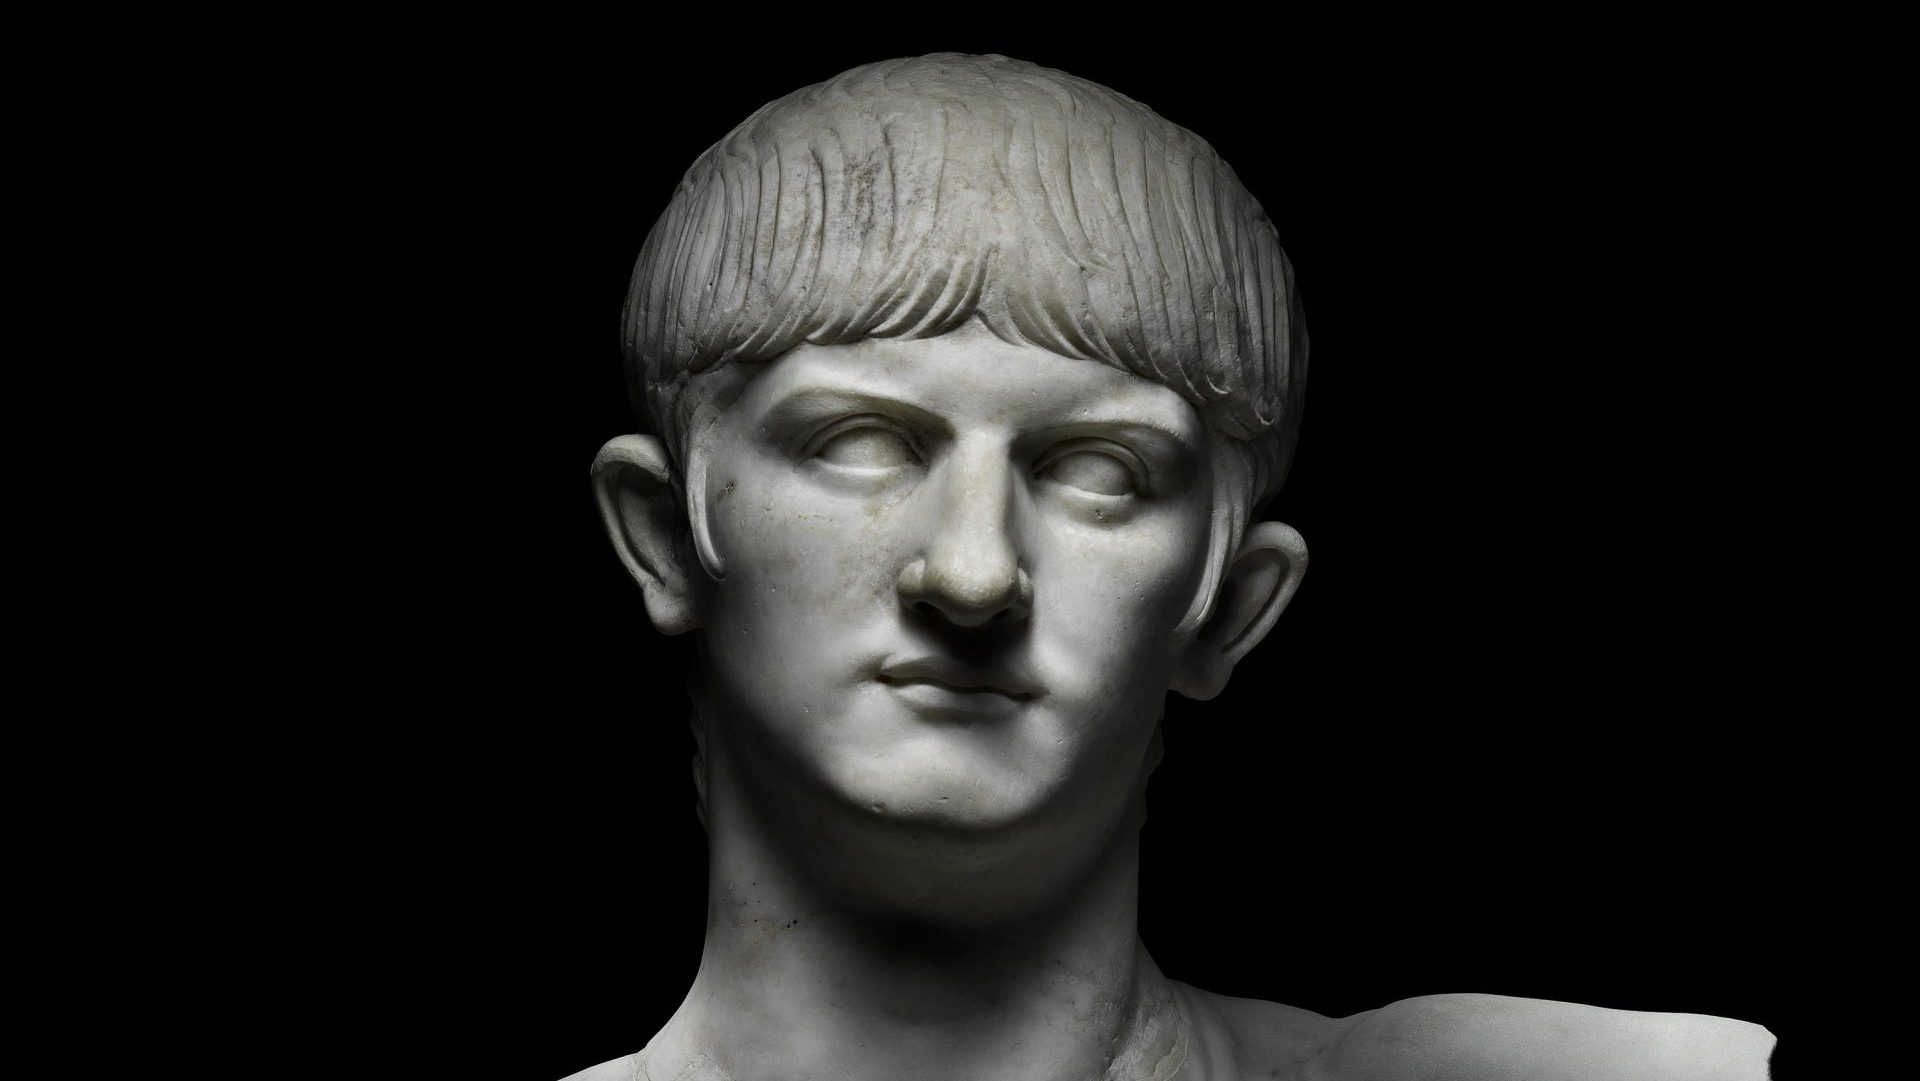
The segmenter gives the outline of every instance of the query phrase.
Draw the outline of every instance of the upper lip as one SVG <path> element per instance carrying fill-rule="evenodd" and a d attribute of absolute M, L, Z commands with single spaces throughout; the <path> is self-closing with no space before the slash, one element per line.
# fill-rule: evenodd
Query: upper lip
<path fill-rule="evenodd" d="M 882 664 L 876 678 L 883 682 L 930 682 L 961 692 L 993 692 L 1019 699 L 1038 697 L 1042 690 L 1035 681 L 1017 672 L 999 668 L 970 666 L 937 657 L 918 657 L 888 661 Z"/>

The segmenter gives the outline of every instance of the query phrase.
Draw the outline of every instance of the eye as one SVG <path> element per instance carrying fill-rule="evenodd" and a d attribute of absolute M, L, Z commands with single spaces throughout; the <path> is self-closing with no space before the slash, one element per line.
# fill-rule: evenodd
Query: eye
<path fill-rule="evenodd" d="M 1039 477 L 1085 492 L 1114 497 L 1132 494 L 1141 486 L 1137 466 L 1120 457 L 1125 452 L 1116 447 L 1111 450 L 1090 448 L 1082 444 L 1048 458 L 1037 471 Z"/>
<path fill-rule="evenodd" d="M 854 421 L 835 426 L 815 439 L 812 456 L 833 465 L 851 469 L 882 470 L 917 465 L 920 459 L 912 443 L 901 433 L 893 428 L 870 422 Z"/>

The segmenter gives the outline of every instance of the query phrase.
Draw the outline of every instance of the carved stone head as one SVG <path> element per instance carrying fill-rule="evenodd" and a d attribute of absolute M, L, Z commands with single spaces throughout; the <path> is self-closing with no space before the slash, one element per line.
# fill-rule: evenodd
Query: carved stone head
<path fill-rule="evenodd" d="M 1156 728 L 1166 690 L 1211 698 L 1284 607 L 1306 564 L 1300 536 L 1277 522 L 1250 527 L 1251 510 L 1282 483 L 1297 429 L 1307 342 L 1291 270 L 1263 210 L 1204 141 L 1111 89 L 1005 57 L 943 54 L 867 65 L 764 106 L 695 162 L 641 252 L 624 312 L 623 339 L 635 401 L 655 434 L 610 442 L 594 468 L 605 522 L 660 631 L 704 635 L 704 671 L 696 682 L 707 815 L 719 794 L 800 829 L 916 839 L 882 884 L 845 866 L 855 893 L 880 889 L 902 900 L 948 875 L 954 848 L 930 856 L 924 881 L 900 869 L 934 832 L 980 859 L 1019 861 L 1037 890 L 1086 862 L 1136 801 L 1157 754 Z"/>

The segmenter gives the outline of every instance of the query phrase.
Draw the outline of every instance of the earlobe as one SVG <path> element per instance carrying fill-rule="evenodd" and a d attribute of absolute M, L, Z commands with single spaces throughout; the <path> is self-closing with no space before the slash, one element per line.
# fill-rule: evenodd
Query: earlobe
<path fill-rule="evenodd" d="M 1261 522 L 1249 529 L 1224 575 L 1213 612 L 1185 648 L 1176 665 L 1172 689 L 1188 697 L 1201 700 L 1215 698 L 1225 687 L 1235 664 L 1266 636 L 1295 592 L 1307 566 L 1307 549 L 1303 537 L 1291 527 L 1277 522 Z"/>
<path fill-rule="evenodd" d="M 657 629 L 668 635 L 683 633 L 699 625 L 689 581 L 679 555 L 679 540 L 686 530 L 682 510 L 674 494 L 668 457 L 660 440 L 649 436 L 627 435 L 610 440 L 596 456 L 592 466 L 593 487 L 603 523 L 621 561 L 643 592 L 647 611 Z"/>

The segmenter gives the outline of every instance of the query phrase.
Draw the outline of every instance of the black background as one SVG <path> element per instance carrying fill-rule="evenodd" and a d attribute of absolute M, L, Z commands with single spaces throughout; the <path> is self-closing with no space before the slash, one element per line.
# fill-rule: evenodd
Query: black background
<path fill-rule="evenodd" d="M 386 970 L 405 996 L 444 1020 L 432 1059 L 450 1075 L 548 1080 L 642 1046 L 692 982 L 704 919 L 704 841 L 694 814 L 683 690 L 688 643 L 658 637 L 598 529 L 586 469 L 600 443 L 631 428 L 616 341 L 627 272 L 687 163 L 762 102 L 865 61 L 944 49 L 1003 53 L 1064 69 L 1127 93 L 1210 140 L 1269 211 L 1301 280 L 1314 347 L 1305 425 L 1295 473 L 1268 512 L 1305 533 L 1314 563 L 1292 607 L 1215 703 L 1171 701 L 1145 836 L 1141 934 L 1166 974 L 1208 989 L 1341 1015 L 1416 994 L 1475 991 L 1747 1018 L 1792 1039 L 1785 962 L 1800 934 L 1783 870 L 1798 814 L 1778 722 L 1800 712 L 1779 547 L 1756 543 L 1755 522 L 1792 514 L 1794 475 L 1777 417 L 1790 357 L 1769 330 L 1785 313 L 1738 221 L 1751 209 L 1749 125 L 1770 94 L 1724 58 L 1739 42 L 1717 31 L 1501 24 L 1143 26 L 1137 35 L 775 26 L 716 8 L 705 28 L 594 22 L 463 26 L 412 44 L 329 176 L 382 210 L 357 236 L 367 286 L 347 301 L 383 313 L 372 347 L 328 367 L 355 402 L 336 432 L 380 447 L 381 466 L 335 543 L 380 598 L 364 622 L 354 688 L 394 715 L 391 775 L 408 793 L 366 869 Z"/>

